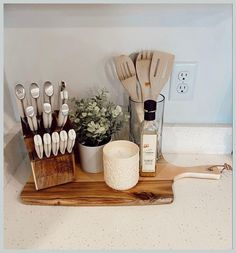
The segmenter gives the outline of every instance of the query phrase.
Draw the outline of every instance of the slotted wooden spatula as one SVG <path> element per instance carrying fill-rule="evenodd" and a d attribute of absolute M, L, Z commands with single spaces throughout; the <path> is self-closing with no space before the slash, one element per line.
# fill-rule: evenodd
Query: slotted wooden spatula
<path fill-rule="evenodd" d="M 164 52 L 158 51 L 154 51 L 152 57 L 150 68 L 150 78 L 151 88 L 152 100 L 156 100 L 164 86 L 168 80 L 172 71 L 175 56 L 172 54 Z"/>
<path fill-rule="evenodd" d="M 150 51 L 143 51 L 139 53 L 136 59 L 136 70 L 138 79 L 140 83 L 142 92 L 142 96 L 143 102 L 148 99 L 151 99 L 151 93 L 150 74 L 150 69 L 152 58 L 152 52 Z"/>
<path fill-rule="evenodd" d="M 137 89 L 136 85 L 137 85 L 136 71 L 135 70 L 134 64 L 130 57 L 125 55 L 121 55 L 115 58 L 115 65 L 118 77 L 121 82 L 131 98 L 133 100 L 137 102 L 141 101 L 141 97 L 138 96 Z"/>

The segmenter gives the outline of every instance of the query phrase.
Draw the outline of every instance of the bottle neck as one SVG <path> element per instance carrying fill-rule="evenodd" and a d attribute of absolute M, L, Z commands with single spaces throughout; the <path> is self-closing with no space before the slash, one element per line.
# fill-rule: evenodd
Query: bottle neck
<path fill-rule="evenodd" d="M 144 120 L 147 121 L 154 121 L 155 119 L 155 111 L 150 111 L 152 112 L 145 111 L 144 116 Z"/>

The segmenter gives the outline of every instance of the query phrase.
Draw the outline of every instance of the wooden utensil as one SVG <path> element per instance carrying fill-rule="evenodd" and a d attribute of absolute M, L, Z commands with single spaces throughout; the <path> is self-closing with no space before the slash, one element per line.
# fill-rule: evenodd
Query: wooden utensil
<path fill-rule="evenodd" d="M 34 182 L 31 176 L 21 193 L 21 198 L 24 204 L 47 205 L 85 206 L 98 206 L 131 205 L 147 205 L 168 204 L 173 202 L 174 198 L 174 194 L 172 188 L 174 181 L 181 178 L 192 177 L 210 179 L 219 179 L 221 174 L 220 166 L 213 166 L 209 165 L 205 166 L 185 167 L 174 166 L 162 158 L 158 163 L 158 174 L 154 177 L 140 177 L 138 184 L 132 189 L 125 191 L 117 191 L 110 188 L 105 184 L 104 180 L 103 173 L 92 174 L 83 172 L 77 164 L 76 169 L 76 178 L 75 182 L 53 187 L 39 191 L 35 190 Z"/>
<path fill-rule="evenodd" d="M 150 74 L 150 69 L 152 58 L 152 51 L 143 51 L 139 53 L 136 59 L 136 68 L 137 76 L 141 86 L 143 102 L 148 99 L 151 99 L 151 93 Z"/>
<path fill-rule="evenodd" d="M 136 71 L 135 70 L 134 64 L 130 57 L 125 55 L 123 55 L 116 57 L 115 60 L 116 71 L 119 79 L 128 93 L 132 100 L 137 101 L 137 102 L 141 101 L 141 97 L 138 96 L 137 89 L 136 85 L 137 85 Z"/>
<path fill-rule="evenodd" d="M 164 52 L 158 51 L 154 51 L 152 57 L 150 69 L 150 75 L 151 91 L 152 99 L 156 101 L 161 91 L 168 80 L 172 71 L 175 56 L 172 54 Z"/>

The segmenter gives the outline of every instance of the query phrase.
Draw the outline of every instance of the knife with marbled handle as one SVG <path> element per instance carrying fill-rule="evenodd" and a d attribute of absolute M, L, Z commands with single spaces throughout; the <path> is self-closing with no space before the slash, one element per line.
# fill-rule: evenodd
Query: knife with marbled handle
<path fill-rule="evenodd" d="M 39 158 L 42 159 L 43 155 L 43 146 L 42 139 L 40 135 L 35 135 L 34 138 L 34 144 L 36 152 Z"/>
<path fill-rule="evenodd" d="M 43 106 L 43 124 L 45 129 L 49 129 L 51 128 L 52 120 L 52 112 L 51 105 L 48 103 L 44 103 Z"/>
<path fill-rule="evenodd" d="M 66 149 L 67 145 L 67 138 L 68 140 L 67 134 L 65 130 L 62 130 L 60 133 L 60 150 L 61 154 L 65 154 Z"/>
<path fill-rule="evenodd" d="M 28 123 L 31 131 L 33 132 L 37 132 L 38 128 L 38 125 L 37 120 L 33 106 L 28 106 L 26 109 L 26 114 Z"/>
<path fill-rule="evenodd" d="M 60 138 L 58 132 L 53 132 L 52 135 L 52 152 L 54 156 L 57 156 L 60 144 Z"/>
<path fill-rule="evenodd" d="M 67 150 L 70 154 L 71 153 L 74 146 L 76 137 L 76 133 L 74 129 L 70 129 L 68 132 L 68 137 Z"/>
<path fill-rule="evenodd" d="M 30 87 L 31 103 L 34 108 L 36 115 L 39 116 L 42 114 L 42 110 L 40 100 L 40 89 L 37 83 L 31 83 Z"/>
<path fill-rule="evenodd" d="M 52 113 L 54 110 L 54 89 L 53 85 L 50 81 L 46 81 L 44 84 L 44 103 L 49 103 L 51 106 Z"/>
<path fill-rule="evenodd" d="M 58 127 L 59 127 L 63 128 L 66 123 L 68 116 L 69 112 L 69 108 L 67 104 L 63 104 L 60 109 L 58 116 L 58 120 L 57 123 Z"/>
<path fill-rule="evenodd" d="M 44 149 L 44 150 L 46 157 L 50 157 L 51 151 L 51 138 L 50 134 L 46 133 L 43 135 Z"/>
<path fill-rule="evenodd" d="M 17 84 L 15 87 L 15 93 L 17 100 L 16 99 L 18 109 L 20 116 L 23 121 L 23 122 L 27 124 L 26 119 L 26 114 L 25 110 L 28 105 L 27 98 L 26 99 L 26 94 L 24 86 L 21 84 Z"/>

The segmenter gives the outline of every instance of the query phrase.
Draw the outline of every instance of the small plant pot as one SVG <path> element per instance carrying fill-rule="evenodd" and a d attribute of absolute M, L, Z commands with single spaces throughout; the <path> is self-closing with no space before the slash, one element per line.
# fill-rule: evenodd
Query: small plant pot
<path fill-rule="evenodd" d="M 78 145 L 79 147 L 80 163 L 82 170 L 89 173 L 98 173 L 103 171 L 103 148 L 110 140 L 108 142 L 102 145 L 93 147 L 91 146 L 87 146 L 80 143 Z"/>

